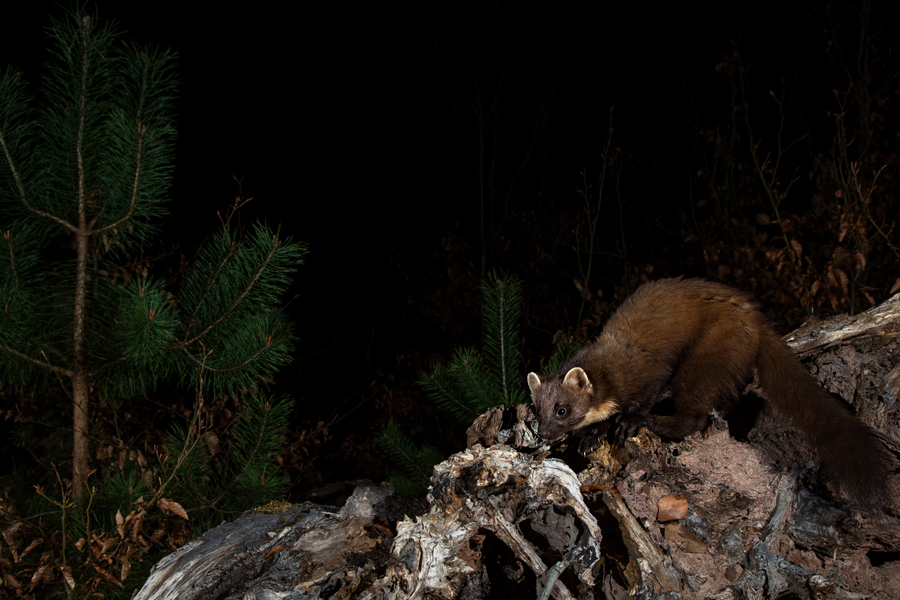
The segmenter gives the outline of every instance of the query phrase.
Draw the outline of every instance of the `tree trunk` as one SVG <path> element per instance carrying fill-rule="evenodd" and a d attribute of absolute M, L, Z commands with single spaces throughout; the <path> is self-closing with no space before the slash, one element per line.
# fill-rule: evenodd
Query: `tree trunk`
<path fill-rule="evenodd" d="M 87 267 L 90 233 L 87 218 L 87 194 L 83 152 L 87 98 L 87 80 L 89 72 L 88 51 L 90 40 L 90 17 L 86 15 L 82 19 L 82 58 L 78 115 L 79 121 L 77 133 L 75 153 L 78 181 L 77 193 L 78 227 L 75 232 L 76 244 L 76 267 L 74 297 L 73 343 L 73 403 L 74 407 L 73 424 L 73 497 L 76 504 L 80 504 L 85 497 L 89 455 L 88 433 L 89 421 L 88 411 L 90 388 L 89 375 L 86 371 L 84 351 L 86 313 Z"/>

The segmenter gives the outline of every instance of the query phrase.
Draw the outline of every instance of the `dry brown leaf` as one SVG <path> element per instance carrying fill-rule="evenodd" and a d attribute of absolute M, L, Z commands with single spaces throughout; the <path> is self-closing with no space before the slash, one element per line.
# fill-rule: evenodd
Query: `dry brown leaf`
<path fill-rule="evenodd" d="M 143 454 L 140 450 L 137 450 L 137 462 L 141 469 L 146 469 L 148 465 L 147 461 Z"/>
<path fill-rule="evenodd" d="M 130 537 L 132 540 L 136 540 L 142 532 L 143 525 L 143 521 L 146 514 L 142 506 L 137 512 L 136 516 L 135 516 L 130 528 Z"/>
<path fill-rule="evenodd" d="M 20 555 L 20 559 L 23 558 L 35 548 L 40 545 L 44 541 L 41 539 L 35 539 L 24 549 Z"/>
<path fill-rule="evenodd" d="M 836 313 L 840 312 L 840 303 L 834 294 L 829 293 L 828 297 L 831 305 L 832 312 Z"/>
<path fill-rule="evenodd" d="M 815 296 L 821 287 L 822 281 L 821 283 L 821 279 L 818 278 L 811 284 L 810 289 L 810 294 L 811 296 Z"/>
<path fill-rule="evenodd" d="M 10 587 L 14 588 L 17 590 L 21 590 L 21 585 L 15 577 L 11 574 L 5 574 L 4 577 L 5 584 Z"/>
<path fill-rule="evenodd" d="M 839 245 L 834 248 L 832 255 L 832 263 L 840 263 L 846 260 L 850 255 L 847 249 L 843 245 Z"/>
<path fill-rule="evenodd" d="M 839 243 L 843 242 L 849 232 L 850 228 L 850 221 L 848 216 L 846 212 L 841 215 L 840 224 L 840 230 L 838 238 Z"/>
<path fill-rule="evenodd" d="M 667 540 L 675 542 L 681 542 L 684 546 L 685 551 L 692 553 L 704 553 L 708 550 L 708 546 L 699 537 L 692 533 L 681 523 L 673 523 L 665 526 L 664 536 Z"/>
<path fill-rule="evenodd" d="M 840 282 L 840 286 L 845 296 L 849 296 L 849 278 L 844 270 L 840 269 L 836 269 L 834 270 Z"/>
<path fill-rule="evenodd" d="M 107 572 L 95 563 L 93 567 L 104 579 L 120 587 L 120 588 L 124 588 L 122 582 L 117 578 Z"/>
<path fill-rule="evenodd" d="M 598 484 L 589 484 L 580 486 L 580 490 L 583 492 L 596 491 L 602 491 L 610 493 L 615 495 L 621 498 L 623 496 L 614 488 L 609 486 Z"/>
<path fill-rule="evenodd" d="M 7 544 L 9 548 L 10 553 L 12 556 L 15 563 L 19 563 L 19 558 L 14 541 L 9 538 L 6 538 L 6 535 L 4 531 L 4 536 L 6 539 Z"/>
<path fill-rule="evenodd" d="M 219 438 L 212 432 L 207 432 L 204 436 L 204 440 L 211 455 L 214 456 L 218 453 L 219 447 Z"/>
<path fill-rule="evenodd" d="M 95 560 L 101 556 L 102 543 L 98 537 L 96 533 L 94 533 L 93 538 L 90 543 L 89 548 L 93 555 Z"/>
<path fill-rule="evenodd" d="M 739 564 L 733 563 L 726 569 L 725 573 L 725 577 L 729 582 L 733 582 L 740 578 L 740 577 L 743 572 L 743 567 Z"/>
<path fill-rule="evenodd" d="M 876 302 L 872 295 L 867 291 L 863 290 L 863 293 L 870 304 L 871 306 L 875 306 Z"/>
<path fill-rule="evenodd" d="M 122 534 L 122 537 L 125 538 L 127 533 L 133 529 L 133 525 L 136 515 L 136 511 L 132 510 L 125 519 L 123 528 L 125 533 Z"/>
<path fill-rule="evenodd" d="M 130 562 L 127 558 L 122 560 L 122 564 L 120 572 L 120 580 L 123 581 L 125 580 L 130 572 Z"/>
<path fill-rule="evenodd" d="M 899 290 L 900 290 L 900 278 L 896 279 L 889 292 L 892 296 L 894 294 Z"/>
<path fill-rule="evenodd" d="M 164 528 L 160 527 L 151 534 L 150 538 L 152 542 L 157 543 L 165 537 L 166 533 Z"/>
<path fill-rule="evenodd" d="M 48 570 L 50 569 L 50 565 L 42 565 L 36 570 L 31 579 L 30 584 L 32 589 L 42 584 L 47 581 L 48 577 Z"/>
<path fill-rule="evenodd" d="M 118 543 L 121 538 L 117 537 L 105 539 L 101 541 L 98 537 L 96 542 L 101 542 L 99 550 L 101 556 L 107 552 L 111 548 Z"/>
<path fill-rule="evenodd" d="M 187 520 L 190 520 L 186 512 L 180 504 L 168 498 L 162 498 L 156 504 L 166 513 L 170 511 L 179 516 Z"/>
<path fill-rule="evenodd" d="M 75 583 L 70 566 L 66 565 L 67 566 L 58 567 L 59 572 L 64 581 L 70 590 L 74 590 L 75 586 Z"/>
<path fill-rule="evenodd" d="M 16 551 L 17 545 L 15 533 L 21 527 L 22 523 L 21 522 L 17 522 L 3 531 L 3 537 L 15 562 L 19 561 L 17 550 Z"/>
<path fill-rule="evenodd" d="M 658 511 L 657 518 L 657 522 L 664 522 L 676 520 L 683 518 L 688 513 L 688 503 L 685 497 L 680 495 L 670 494 L 660 499 L 657 504 Z"/>

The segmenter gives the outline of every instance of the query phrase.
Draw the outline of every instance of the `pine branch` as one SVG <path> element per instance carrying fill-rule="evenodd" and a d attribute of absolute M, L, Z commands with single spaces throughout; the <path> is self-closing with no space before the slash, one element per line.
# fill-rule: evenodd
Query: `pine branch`
<path fill-rule="evenodd" d="M 84 164 L 84 135 L 86 115 L 88 66 L 88 52 L 91 28 L 89 15 L 83 15 L 81 21 L 82 31 L 78 38 L 81 43 L 82 48 L 81 71 L 79 81 L 80 86 L 78 96 L 79 103 L 78 114 L 78 125 L 76 131 L 75 155 L 76 163 L 77 190 L 79 223 L 77 232 L 84 236 L 88 234 L 85 208 L 86 198 Z M 79 268 L 79 273 L 83 270 Z"/>
<path fill-rule="evenodd" d="M 10 258 L 10 268 L 14 282 L 14 288 L 6 294 L 13 294 L 19 289 L 19 280 L 15 265 L 15 255 L 13 247 L 11 232 L 8 229 L 3 235 L 7 242 Z"/>
<path fill-rule="evenodd" d="M 436 361 L 431 367 L 431 374 L 421 372 L 419 379 L 419 383 L 424 389 L 429 397 L 443 409 L 453 415 L 462 423 L 469 423 L 480 414 L 479 410 L 468 400 L 450 376 Z"/>
<path fill-rule="evenodd" d="M 4 128 L 0 126 L 0 148 L 2 148 L 7 164 L 13 177 L 15 185 L 23 204 L 28 205 L 27 196 L 14 160 L 13 159 L 8 145 L 4 135 Z M 3 101 L 11 103 L 9 99 L 3 97 Z"/>
<path fill-rule="evenodd" d="M 271 308 L 291 280 L 286 276 L 299 264 L 306 253 L 305 245 L 281 239 L 267 228 L 257 225 L 249 241 L 234 241 L 228 229 L 224 229 L 210 245 L 206 247 L 188 271 L 179 301 L 182 306 L 194 307 L 194 311 L 187 316 L 192 325 L 174 346 L 190 363 L 199 364 L 195 344 L 202 343 L 205 348 L 204 353 L 213 352 L 205 361 L 205 371 L 219 376 L 214 381 L 215 389 L 236 393 L 255 375 L 271 372 L 289 359 L 291 334 L 289 324 L 281 313 Z"/>
<path fill-rule="evenodd" d="M 574 344 L 572 338 L 568 336 L 563 336 L 555 345 L 552 355 L 547 361 L 542 372 L 547 374 L 552 373 L 562 368 L 565 364 L 577 351 L 580 348 Z"/>
<path fill-rule="evenodd" d="M 492 273 L 480 286 L 483 296 L 483 329 L 485 361 L 491 374 L 499 379 L 503 402 L 509 406 L 522 401 L 524 391 L 518 371 L 521 365 L 520 337 L 518 328 L 521 306 L 521 282 L 513 277 L 503 278 Z"/>
<path fill-rule="evenodd" d="M 226 265 L 235 254 L 239 248 L 238 244 L 232 243 L 230 247 L 217 266 L 215 270 L 211 275 L 207 277 L 207 283 L 203 292 L 198 299 L 190 313 L 192 316 L 186 327 L 186 331 L 192 331 L 195 320 L 200 313 L 201 308 L 206 299 L 219 281 L 220 276 Z M 182 346 L 182 349 L 186 348 L 193 340 L 185 342 Z"/>
<path fill-rule="evenodd" d="M 423 494 L 430 484 L 430 480 L 434 465 L 438 464 L 443 458 L 440 452 L 432 446 L 426 445 L 417 447 L 402 431 L 394 422 L 390 421 L 379 437 L 378 444 L 382 449 L 394 462 L 400 468 L 402 475 L 392 475 L 391 480 L 398 492 L 404 495 L 414 496 Z"/>
<path fill-rule="evenodd" d="M 136 204 L 141 171 L 141 163 L 144 135 L 146 132 L 146 125 L 139 123 L 137 124 L 138 136 L 138 140 L 136 153 L 137 157 L 132 191 L 129 208 L 126 214 L 118 220 L 99 228 L 93 229 L 100 215 L 95 215 L 88 227 L 92 235 L 98 234 L 110 229 L 114 229 L 126 221 L 132 218 Z"/>
<path fill-rule="evenodd" d="M 24 205 L 30 208 L 25 190 L 23 185 L 17 168 L 4 135 L 3 127 L 0 127 L 0 148 L 2 148 L 6 161 L 12 175 L 17 190 Z M 3 101 L 12 103 L 6 98 L 2 98 Z"/>
<path fill-rule="evenodd" d="M 41 361 L 9 347 L 4 345 L 0 347 L 4 351 L 23 360 L 30 362 L 40 367 L 51 371 L 57 374 L 71 378 L 73 373 L 71 369 L 65 369 L 58 367 L 47 361 Z"/>
<path fill-rule="evenodd" d="M 19 72 L 9 68 L 0 80 L 0 145 L 20 200 L 24 207 L 35 214 L 52 220 L 62 225 L 71 231 L 75 231 L 77 227 L 52 214 L 35 208 L 29 200 L 21 174 L 14 159 L 11 144 L 17 145 L 32 133 L 32 126 L 26 122 L 30 116 L 30 111 L 27 106 L 25 97 L 26 85 L 24 80 Z M 12 125 L 14 139 L 8 139 L 6 125 L 18 115 L 20 121 L 26 121 L 25 124 Z"/>
<path fill-rule="evenodd" d="M 238 486 L 245 487 L 255 490 L 260 488 L 258 481 L 246 482 L 248 473 L 255 472 L 271 463 L 286 439 L 287 421 L 294 403 L 286 398 L 272 404 L 267 396 L 261 395 L 246 399 L 243 404 L 246 412 L 235 425 L 236 455 L 238 466 L 237 470 L 228 473 L 229 483 L 221 488 L 210 504 L 215 506 L 231 493 Z"/>
<path fill-rule="evenodd" d="M 454 415 L 462 422 L 467 423 L 493 406 L 498 405 L 513 405 L 527 401 L 527 395 L 518 373 L 521 366 L 521 356 L 518 323 L 521 306 L 521 283 L 515 278 L 501 278 L 493 274 L 481 286 L 484 299 L 483 310 L 483 330 L 485 361 L 475 348 L 460 348 L 452 356 L 446 371 L 437 363 L 432 365 L 430 374 L 420 374 L 419 382 L 428 394 L 440 407 Z"/>
<path fill-rule="evenodd" d="M 383 431 L 378 443 L 389 456 L 407 475 L 418 478 L 425 477 L 425 472 L 421 470 L 416 460 L 417 454 L 414 444 L 400 429 L 393 421 L 390 421 Z"/>
<path fill-rule="evenodd" d="M 452 357 L 447 370 L 462 391 L 467 403 L 476 410 L 476 414 L 481 414 L 493 406 L 503 403 L 502 391 L 497 387 L 497 378 L 490 375 L 484 365 L 480 355 L 474 348 L 463 348 L 457 350 Z"/>
<path fill-rule="evenodd" d="M 118 301 L 118 311 L 115 321 L 117 327 L 113 330 L 110 343 L 114 352 L 130 363 L 131 368 L 137 367 L 148 370 L 153 373 L 162 373 L 169 361 L 166 355 L 170 350 L 179 324 L 177 311 L 171 302 L 171 295 L 165 290 L 163 281 L 154 279 L 133 279 L 130 284 L 117 289 Z"/>
<path fill-rule="evenodd" d="M 239 371 L 245 367 L 255 362 L 269 346 L 262 346 L 253 354 L 248 356 L 245 360 L 240 363 L 223 368 L 212 367 L 196 357 L 185 347 L 181 348 L 182 353 L 192 362 L 206 371 L 216 374 L 224 374 Z"/>
<path fill-rule="evenodd" d="M 198 341 L 215 328 L 231 315 L 241 304 L 244 299 L 250 294 L 254 287 L 266 271 L 267 266 L 278 249 L 280 241 L 275 237 L 271 248 L 249 283 L 244 288 L 240 294 L 228 308 L 216 319 L 203 330 L 192 338 L 184 341 L 179 344 L 183 347 L 188 346 Z"/>
<path fill-rule="evenodd" d="M 201 331 L 182 341 L 181 346 L 187 346 L 199 341 L 240 310 L 270 304 L 290 283 L 288 276 L 302 260 L 307 251 L 304 244 L 280 239 L 277 233 L 257 223 L 251 242 L 247 243 L 233 240 L 229 231 L 224 228 L 211 246 L 205 249 L 186 277 L 181 303 L 193 305 L 190 321 L 191 331 L 196 321 L 211 321 Z M 203 292 L 197 295 L 196 290 L 202 287 Z M 248 277 L 246 272 L 252 269 L 252 274 Z M 216 254 L 223 256 L 220 261 Z"/>

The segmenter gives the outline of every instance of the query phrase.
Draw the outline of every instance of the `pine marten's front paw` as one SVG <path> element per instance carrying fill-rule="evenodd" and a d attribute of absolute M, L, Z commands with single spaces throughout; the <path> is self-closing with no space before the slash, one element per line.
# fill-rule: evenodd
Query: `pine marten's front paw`
<path fill-rule="evenodd" d="M 612 440 L 615 445 L 621 447 L 627 439 L 635 436 L 644 419 L 642 415 L 628 417 L 620 416 L 613 431 Z"/>
<path fill-rule="evenodd" d="M 583 457 L 594 452 L 601 446 L 602 442 L 606 437 L 609 430 L 610 421 L 605 421 L 590 426 L 586 428 L 586 432 L 579 445 L 579 451 Z"/>

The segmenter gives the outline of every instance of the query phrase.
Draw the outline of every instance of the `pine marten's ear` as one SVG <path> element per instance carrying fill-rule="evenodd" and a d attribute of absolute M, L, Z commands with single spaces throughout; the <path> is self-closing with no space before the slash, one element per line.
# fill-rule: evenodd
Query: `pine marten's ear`
<path fill-rule="evenodd" d="M 527 381 L 533 398 L 540 390 L 542 385 L 539 377 L 535 372 L 530 372 L 527 376 Z"/>
<path fill-rule="evenodd" d="M 591 393 L 592 391 L 592 385 L 587 375 L 583 369 L 579 367 L 573 367 L 566 375 L 563 382 L 563 385 L 573 387 L 582 392 Z"/>

